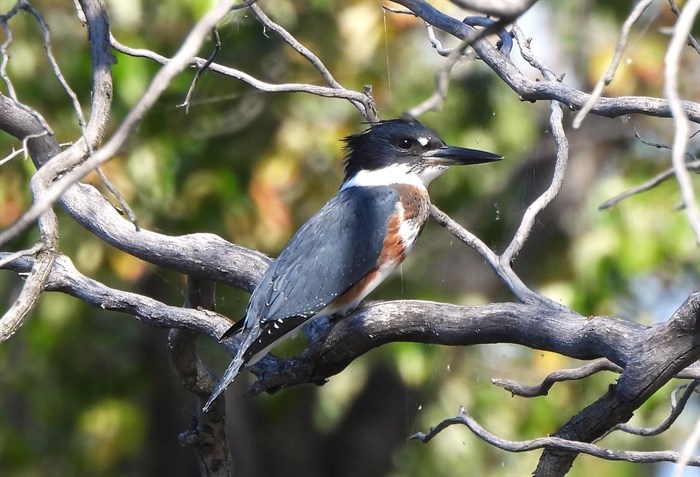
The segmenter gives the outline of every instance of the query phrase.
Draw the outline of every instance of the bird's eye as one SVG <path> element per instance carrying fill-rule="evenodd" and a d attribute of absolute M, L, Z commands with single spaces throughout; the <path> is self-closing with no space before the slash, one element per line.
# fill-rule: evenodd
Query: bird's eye
<path fill-rule="evenodd" d="M 414 143 L 413 139 L 409 138 L 400 138 L 397 143 L 397 145 L 400 149 L 407 150 L 413 147 Z"/>

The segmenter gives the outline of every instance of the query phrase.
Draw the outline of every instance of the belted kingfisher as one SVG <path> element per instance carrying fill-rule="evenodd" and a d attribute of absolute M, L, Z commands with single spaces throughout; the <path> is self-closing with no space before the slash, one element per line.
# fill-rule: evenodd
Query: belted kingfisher
<path fill-rule="evenodd" d="M 242 328 L 239 349 L 205 406 L 205 411 L 235 378 L 243 366 L 252 366 L 281 340 L 295 333 L 306 321 L 318 316 L 342 316 L 351 311 L 402 262 L 413 246 L 429 216 L 430 201 L 426 186 L 453 165 L 475 164 L 501 160 L 501 156 L 484 151 L 448 146 L 432 131 L 414 119 L 395 119 L 373 123 L 362 133 L 345 138 L 345 177 L 337 194 L 299 229 L 263 276 L 248 304 L 245 319 L 232 326 L 221 338 L 225 339 Z"/>

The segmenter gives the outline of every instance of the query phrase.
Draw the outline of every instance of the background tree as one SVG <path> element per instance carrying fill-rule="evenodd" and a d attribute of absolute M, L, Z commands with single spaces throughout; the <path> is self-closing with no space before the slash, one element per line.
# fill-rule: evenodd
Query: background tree
<path fill-rule="evenodd" d="M 367 1 L 153 2 L 21 2 L 0 1 L 2 95 L 0 99 L 0 227 L 0 291 L 6 312 L 1 320 L 0 466 L 10 475 L 181 475 L 229 473 L 234 462 L 239 475 L 451 475 L 466 468 L 475 474 L 591 475 L 654 475 L 664 467 L 616 462 L 680 461 L 697 466 L 697 394 L 700 312 L 698 289 L 697 130 L 700 114 L 697 14 L 700 2 L 509 2 L 510 11 L 485 11 L 498 19 L 460 21 L 482 2 Z M 363 122 L 408 112 L 436 129 L 448 142 L 499 152 L 508 159 L 494 166 L 451 171 L 433 185 L 434 218 L 400 273 L 371 296 L 376 301 L 334 326 L 322 322 L 303 339 L 262 363 L 228 390 L 225 420 L 223 402 L 208 415 L 196 414 L 214 381 L 198 359 L 221 374 L 235 345 L 214 341 L 244 310 L 249 292 L 269 261 L 298 226 L 335 192 L 341 180 L 339 137 L 361 130 Z M 253 398 L 242 395 L 251 384 L 255 393 L 330 379 L 323 387 L 302 386 Z M 534 447 L 542 452 L 508 454 Z M 123 318 L 125 313 L 153 326 Z"/>

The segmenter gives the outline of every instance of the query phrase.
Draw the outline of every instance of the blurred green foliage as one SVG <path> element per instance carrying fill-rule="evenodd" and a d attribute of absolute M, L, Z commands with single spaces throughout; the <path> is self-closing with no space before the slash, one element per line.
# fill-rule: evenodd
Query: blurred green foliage
<path fill-rule="evenodd" d="M 602 394 L 615 377 L 609 374 L 555 386 L 547 397 L 518 399 L 489 383 L 493 376 L 534 383 L 553 370 L 577 365 L 561 356 L 507 345 L 457 349 L 402 343 L 376 349 L 319 389 L 304 388 L 252 399 L 240 397 L 244 378 L 228 394 L 247 417 L 230 416 L 234 454 L 243 475 L 345 475 L 341 464 L 353 450 L 331 443 L 396 435 L 383 467 L 370 467 L 368 455 L 353 455 L 370 475 L 414 476 L 525 475 L 536 466 L 537 453 L 508 455 L 476 439 L 465 428 L 451 428 L 426 445 L 404 439 L 456 413 L 461 404 L 488 429 L 505 438 L 528 439 L 552 433 L 572 415 Z M 293 232 L 335 192 L 342 178 L 340 137 L 362 130 L 360 114 L 347 102 L 301 94 L 266 95 L 230 78 L 205 73 L 199 80 L 188 115 L 181 106 L 194 73 L 188 70 L 173 83 L 123 150 L 104 169 L 135 211 L 141 226 L 169 234 L 211 231 L 233 242 L 276 255 Z M 194 404 L 167 366 L 165 331 L 151 329 L 132 319 L 89 308 L 71 297 L 46 293 L 28 323 L 0 349 L 0 474 L 18 476 L 196 475 L 193 453 L 177 444 L 177 434 L 187 428 Z M 562 194 L 543 215 L 515 266 L 529 285 L 585 314 L 616 314 L 646 323 L 667 318 L 687 293 L 698 286 L 698 255 L 684 215 L 674 209 L 680 198 L 674 181 L 599 213 L 598 204 L 669 167 L 669 153 L 635 141 L 634 129 L 650 141 L 671 142 L 671 121 L 637 117 L 612 120 L 589 116 L 581 130 L 571 131 L 571 167 Z M 496 151 L 508 157 L 503 163 L 448 172 L 430 191 L 435 203 L 498 250 L 507 244 L 526 206 L 546 187 L 551 176 L 553 151 L 545 104 L 523 103 L 481 63 L 470 62 L 456 68 L 444 109 L 421 117 L 450 143 Z M 398 115 L 432 94 L 435 72 L 443 60 L 430 49 L 422 23 L 411 17 L 387 12 L 377 1 L 260 0 L 260 6 L 322 59 L 342 85 L 358 90 L 370 83 L 383 119 Z M 620 25 L 633 2 L 542 2 L 521 20 L 536 53 L 568 81 L 588 91 L 607 66 Z M 431 222 L 413 253 L 396 276 L 372 295 L 373 299 L 418 298 L 470 304 L 512 299 L 476 255 Z M 141 293 L 174 305 L 182 302 L 183 277 L 140 261 L 105 244 L 60 213 L 61 251 L 71 257 L 82 272 L 114 287 Z M 37 24 L 24 13 L 8 22 L 14 36 L 7 70 L 20 100 L 40 111 L 62 142 L 75 141 L 79 134 L 76 116 L 44 57 Z M 323 83 L 317 72 L 246 10 L 232 14 L 219 29 L 223 48 L 216 60 L 267 81 Z M 160 2 L 108 0 L 112 32 L 120 42 L 171 56 L 211 1 Z M 656 6 L 635 29 L 626 58 L 606 94 L 661 96 L 663 56 L 673 18 L 665 6 Z M 62 71 L 86 108 L 90 98 L 90 69 L 85 29 L 78 22 L 72 2 L 32 1 L 45 17 Z M 159 66 L 145 59 L 116 54 L 112 127 L 116 127 L 142 94 Z M 10 225 L 31 203 L 27 184 L 35 169 L 21 155 L 0 168 L 0 228 Z M 653 475 L 653 466 L 635 466 L 581 457 L 571 476 Z M 669 386 L 649 401 L 634 418 L 640 426 L 659 422 L 668 410 Z M 218 311 L 237 319 L 243 314 L 248 295 L 219 287 Z M 375 388 L 399 390 L 397 402 L 378 399 L 361 414 L 363 396 L 372 396 L 373 377 L 387 367 L 392 378 Z M 13 273 L 1 272 L 0 301 L 7 309 L 23 284 Z M 697 68 L 687 61 L 683 95 L 700 101 Z M 202 349 L 212 367 L 221 371 L 229 358 L 212 342 L 202 341 Z M 685 433 L 683 422 L 653 442 L 656 448 L 677 448 Z M 642 439 L 614 434 L 602 443 L 614 448 L 648 446 Z M 8 136 L 0 135 L 1 157 L 22 146 Z M 372 423 L 352 440 L 352 421 Z M 30 231 L 15 247 L 30 245 L 36 232 Z M 8 11 L 15 2 L 0 0 L 0 14 Z M 447 1 L 435 1 L 437 7 L 457 12 Z M 211 41 L 200 54 L 210 54 Z"/>

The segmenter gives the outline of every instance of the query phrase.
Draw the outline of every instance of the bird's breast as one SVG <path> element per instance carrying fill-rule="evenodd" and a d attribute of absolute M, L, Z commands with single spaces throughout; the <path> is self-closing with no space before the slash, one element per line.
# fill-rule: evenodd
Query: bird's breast
<path fill-rule="evenodd" d="M 417 240 L 429 215 L 430 200 L 426 189 L 406 184 L 399 184 L 394 186 L 399 195 L 400 199 L 395 212 L 389 220 L 383 253 L 385 251 L 399 258 L 399 263 L 403 260 Z"/>
<path fill-rule="evenodd" d="M 386 231 L 376 265 L 360 280 L 318 314 L 331 314 L 338 313 L 343 314 L 354 309 L 364 298 L 389 276 L 394 269 L 402 262 L 415 243 L 428 217 L 430 204 L 429 197 L 425 188 L 406 184 L 391 185 L 398 192 L 400 200 L 396 202 L 395 208 L 388 218 L 386 224 Z"/>

